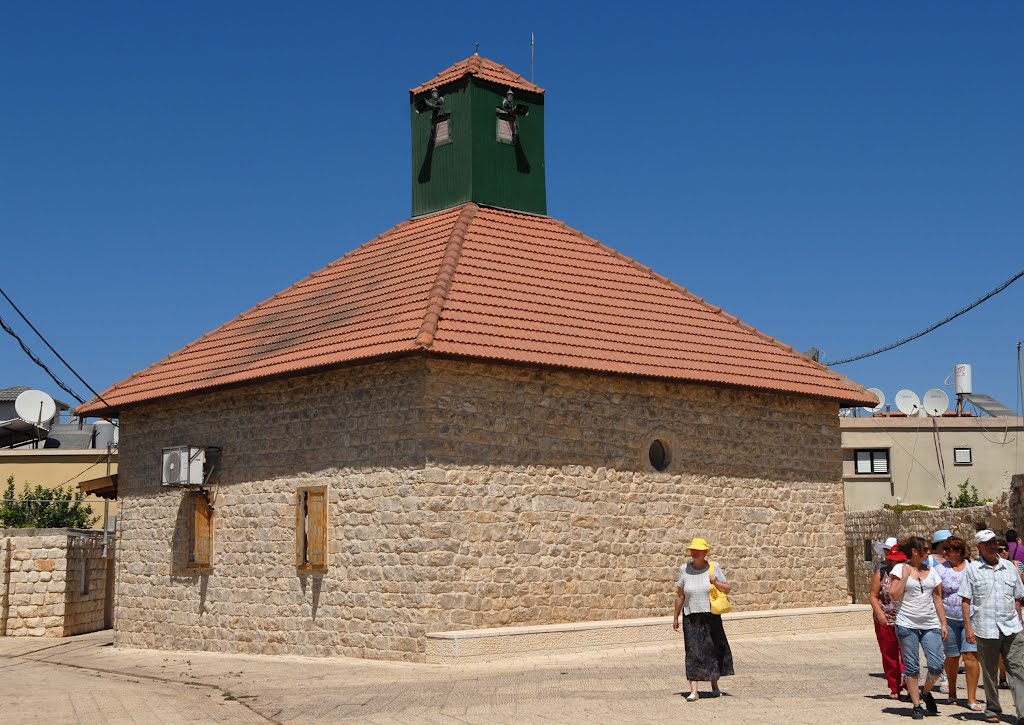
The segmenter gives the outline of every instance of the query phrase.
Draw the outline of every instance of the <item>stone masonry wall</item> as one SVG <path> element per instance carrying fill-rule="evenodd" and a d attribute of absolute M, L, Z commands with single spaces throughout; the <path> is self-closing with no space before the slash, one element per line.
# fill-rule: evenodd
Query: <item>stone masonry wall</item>
<path fill-rule="evenodd" d="M 69 536 L 67 548 L 66 591 L 64 625 L 64 637 L 100 630 L 106 628 L 105 609 L 107 590 L 106 581 L 109 557 L 114 557 L 115 547 L 113 535 L 108 538 L 108 557 L 103 556 L 103 532 L 90 531 Z"/>
<path fill-rule="evenodd" d="M 427 631 L 654 616 L 671 612 L 675 577 L 689 539 L 703 535 L 735 587 L 732 597 L 737 610 L 846 604 L 844 551 L 834 545 L 844 529 L 837 405 L 825 401 L 670 382 L 421 358 L 343 369 L 128 409 L 121 418 L 119 558 L 116 643 L 121 646 L 422 659 Z M 159 487 L 159 450 L 184 443 L 223 447 L 223 476 L 214 494 L 214 567 L 201 573 L 187 569 L 189 493 Z M 298 572 L 294 562 L 296 487 L 327 484 L 330 504 L 329 567 L 317 575 Z M 663 439 L 672 457 L 666 472 L 655 471 L 647 457 L 653 439 Z"/>
<path fill-rule="evenodd" d="M 103 606 L 106 581 L 106 567 L 102 555 L 102 534 L 97 532 L 62 529 L 0 529 L 0 556 L 3 562 L 3 578 L 0 584 L 2 597 L 0 619 L 2 634 L 9 636 L 65 636 L 98 630 L 104 627 Z M 85 583 L 93 596 L 81 595 L 81 569 L 84 565 L 86 569 Z M 95 601 L 97 592 L 99 598 L 98 607 Z"/>
<path fill-rule="evenodd" d="M 1013 494 L 1007 491 L 997 500 L 985 506 L 957 509 L 941 509 L 925 511 L 904 511 L 899 513 L 889 510 L 846 512 L 846 533 L 848 584 L 855 602 L 861 604 L 869 603 L 870 582 L 878 561 L 867 558 L 866 542 L 883 541 L 892 535 L 900 539 L 915 535 L 930 541 L 935 530 L 947 529 L 966 541 L 972 554 L 976 555 L 973 542 L 974 533 L 980 528 L 990 528 L 1001 534 L 1013 525 L 1010 513 Z"/>

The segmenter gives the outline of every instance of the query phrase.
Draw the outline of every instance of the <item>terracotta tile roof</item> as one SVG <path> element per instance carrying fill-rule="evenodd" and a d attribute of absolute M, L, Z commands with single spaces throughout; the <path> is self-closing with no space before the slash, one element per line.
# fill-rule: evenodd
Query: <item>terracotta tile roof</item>
<path fill-rule="evenodd" d="M 438 73 L 436 77 L 410 90 L 411 94 L 415 95 L 423 92 L 457 80 L 467 75 L 471 75 L 479 79 L 507 87 L 543 94 L 545 90 L 505 67 L 479 55 L 473 55 Z"/>
<path fill-rule="evenodd" d="M 352 361 L 409 353 L 467 357 L 710 383 L 812 396 L 852 404 L 874 404 L 875 397 L 847 379 L 806 358 L 624 256 L 553 219 L 468 205 L 405 222 L 152 366 L 103 392 L 110 408 L 94 400 L 78 410 L 87 414 L 108 413 L 133 403 Z"/>

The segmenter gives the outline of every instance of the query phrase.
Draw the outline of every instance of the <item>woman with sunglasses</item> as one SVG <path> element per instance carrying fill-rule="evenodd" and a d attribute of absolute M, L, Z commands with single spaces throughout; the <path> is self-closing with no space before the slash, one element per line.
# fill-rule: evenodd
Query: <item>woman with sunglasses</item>
<path fill-rule="evenodd" d="M 963 658 L 966 680 L 966 690 L 969 710 L 976 712 L 982 712 L 984 708 L 977 700 L 977 688 L 980 677 L 980 666 L 977 657 L 977 645 L 967 643 L 962 608 L 962 603 L 959 592 L 961 582 L 968 565 L 968 547 L 966 541 L 957 537 L 949 537 L 944 542 L 945 563 L 937 569 L 941 577 L 943 598 L 949 635 L 945 641 L 945 665 L 948 682 L 948 704 L 953 705 L 957 704 L 957 682 L 960 659 Z"/>
<path fill-rule="evenodd" d="M 942 642 L 947 638 L 947 624 L 943 605 L 941 580 L 938 573 L 925 562 L 926 541 L 919 537 L 909 537 L 898 547 L 907 557 L 907 563 L 895 565 L 891 573 L 893 580 L 889 593 L 898 606 L 895 623 L 904 663 L 907 689 L 913 705 L 912 719 L 924 719 L 922 700 L 929 714 L 936 715 L 938 710 L 932 691 L 944 670 L 945 658 Z M 920 670 L 919 649 L 925 650 L 928 674 L 922 691 L 918 680 Z"/>

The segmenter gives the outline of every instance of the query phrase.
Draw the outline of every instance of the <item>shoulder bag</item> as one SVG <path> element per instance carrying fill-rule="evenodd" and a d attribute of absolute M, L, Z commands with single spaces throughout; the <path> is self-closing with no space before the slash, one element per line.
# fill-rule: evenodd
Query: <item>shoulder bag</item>
<path fill-rule="evenodd" d="M 720 615 L 730 612 L 732 608 L 727 595 L 720 590 L 712 583 L 711 588 L 709 593 L 711 614 Z M 709 576 L 714 582 L 715 566 L 715 562 L 710 562 Z"/>

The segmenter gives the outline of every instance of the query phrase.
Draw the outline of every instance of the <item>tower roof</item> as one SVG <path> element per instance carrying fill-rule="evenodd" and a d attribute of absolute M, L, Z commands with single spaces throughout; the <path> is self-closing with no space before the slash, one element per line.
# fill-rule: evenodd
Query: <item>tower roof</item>
<path fill-rule="evenodd" d="M 758 331 L 648 269 L 557 220 L 469 204 L 402 223 L 168 357 L 103 392 L 107 405 L 94 400 L 79 409 L 80 414 L 113 415 L 122 407 L 151 400 L 346 363 L 405 354 L 421 354 L 500 361 L 715 384 L 816 397 L 853 405 L 875 404 L 875 398 L 859 386 Z"/>
<path fill-rule="evenodd" d="M 410 90 L 411 94 L 415 95 L 453 82 L 465 76 L 472 76 L 499 85 L 540 94 L 545 93 L 543 89 L 502 65 L 481 56 L 476 54 L 458 62 L 437 74 L 434 78 Z"/>

